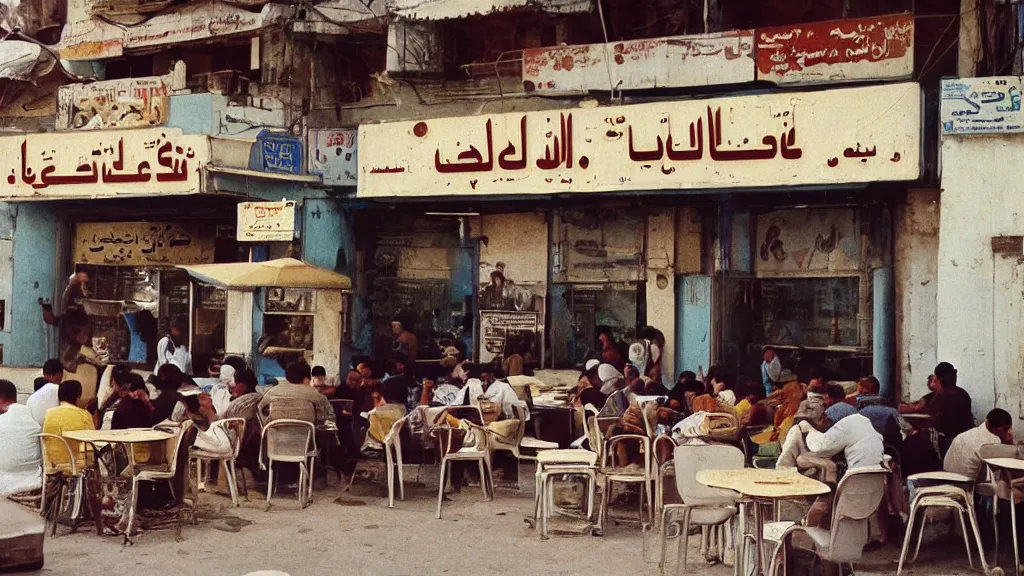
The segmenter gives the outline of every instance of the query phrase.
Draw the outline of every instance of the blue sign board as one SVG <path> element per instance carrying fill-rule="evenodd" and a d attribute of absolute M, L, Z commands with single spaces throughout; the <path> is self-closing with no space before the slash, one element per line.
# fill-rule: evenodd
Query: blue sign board
<path fill-rule="evenodd" d="M 256 148 L 256 155 L 257 169 L 268 172 L 287 174 L 302 174 L 304 165 L 302 141 L 290 135 L 263 130 L 257 137 Z"/>

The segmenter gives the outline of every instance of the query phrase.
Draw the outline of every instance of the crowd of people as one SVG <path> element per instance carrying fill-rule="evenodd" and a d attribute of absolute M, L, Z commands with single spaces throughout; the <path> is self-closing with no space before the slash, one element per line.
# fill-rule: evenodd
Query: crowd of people
<path fill-rule="evenodd" d="M 417 363 L 418 339 L 396 319 L 392 349 L 381 371 L 369 357 L 357 356 L 343 375 L 332 375 L 299 359 L 286 366 L 284 381 L 265 389 L 242 358 L 229 356 L 216 363 L 215 384 L 202 388 L 188 371 L 192 359 L 173 331 L 159 343 L 162 359 L 148 380 L 123 366 L 107 366 L 93 401 L 83 404 L 81 383 L 64 379 L 64 368 L 57 358 L 47 361 L 26 404 L 18 405 L 15 385 L 0 380 L 0 442 L 9 447 L 0 458 L 0 494 L 39 489 L 41 470 L 68 472 L 72 464 L 66 449 L 53 443 L 41 448 L 35 435 L 41 432 L 61 436 L 74 430 L 173 427 L 189 419 L 197 430 L 194 445 L 209 453 L 230 455 L 235 438 L 218 421 L 241 417 L 246 423 L 237 463 L 258 475 L 257 459 L 263 425 L 280 417 L 308 421 L 330 438 L 325 444 L 318 435 L 321 451 L 341 450 L 346 474 L 358 454 L 379 451 L 395 421 L 408 416 L 415 432 L 439 425 L 458 426 L 462 422 L 446 414 L 440 422 L 432 418 L 441 408 L 469 405 L 479 407 L 480 421 L 471 423 L 499 433 L 512 433 L 502 425 L 530 412 L 521 389 L 531 381 L 518 362 L 471 363 L 455 347 L 444 349 L 441 360 Z M 883 394 L 878 379 L 865 375 L 851 392 L 816 371 L 801 379 L 770 346 L 763 349 L 759 380 L 738 380 L 724 368 L 714 367 L 699 375 L 685 370 L 673 383 L 662 363 L 666 342 L 659 330 L 647 327 L 627 349 L 607 329 L 599 332 L 600 349 L 586 361 L 569 402 L 595 412 L 607 426 L 607 434 L 630 433 L 670 437 L 672 443 L 655 443 L 658 461 L 670 458 L 672 445 L 716 441 L 744 442 L 755 464 L 792 468 L 835 485 L 847 470 L 889 462 L 897 477 L 942 469 L 976 478 L 983 472 L 979 449 L 987 444 L 1013 444 L 1012 419 L 1003 409 L 992 410 L 980 426 L 975 425 L 970 394 L 958 384 L 957 370 L 949 363 L 940 363 L 928 380 L 929 393 L 913 403 L 892 404 Z M 907 507 L 895 490 L 880 516 L 883 540 L 888 539 L 890 520 Z M 813 522 L 826 523 L 830 505 L 826 497 L 812 508 Z M 613 455 L 618 466 L 636 465 L 640 454 L 623 449 Z M 927 414 L 930 426 L 919 428 L 908 423 L 907 414 Z M 85 465 L 85 449 L 69 440 L 78 469 Z M 144 447 L 136 449 L 135 460 L 155 458 Z M 356 425 L 336 426 L 340 418 Z"/>
<path fill-rule="evenodd" d="M 982 424 L 975 425 L 970 394 L 958 384 L 957 370 L 947 362 L 938 363 L 928 381 L 929 393 L 915 402 L 894 403 L 882 394 L 879 380 L 870 374 L 860 379 L 853 391 L 827 379 L 821 371 L 811 372 L 802 380 L 769 345 L 762 350 L 761 381 L 738 381 L 723 368 L 713 367 L 702 375 L 682 371 L 674 387 L 665 386 L 660 373 L 648 371 L 650 364 L 643 362 L 665 345 L 654 334 L 631 346 L 628 361 L 608 352 L 609 346 L 586 363 L 576 388 L 575 405 L 594 407 L 599 418 L 613 421 L 606 434 L 628 433 L 672 437 L 673 443 L 655 443 L 658 461 L 669 459 L 672 445 L 711 442 L 745 442 L 754 465 L 794 469 L 835 486 L 848 470 L 884 464 L 893 472 L 885 503 L 878 512 L 882 543 L 889 541 L 893 526 L 909 511 L 902 479 L 915 473 L 945 470 L 980 480 L 985 468 L 980 457 L 981 447 L 990 444 L 1013 444 L 1012 419 L 1003 409 L 993 409 Z M 831 505 L 830 496 L 814 503 L 806 520 L 813 525 L 827 526 Z M 615 454 L 619 465 L 636 466 L 638 454 Z M 601 342 L 615 342 L 602 335 Z"/>

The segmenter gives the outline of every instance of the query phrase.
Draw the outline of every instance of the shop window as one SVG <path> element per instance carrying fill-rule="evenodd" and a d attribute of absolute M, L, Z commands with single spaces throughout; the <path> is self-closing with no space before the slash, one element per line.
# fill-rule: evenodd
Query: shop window
<path fill-rule="evenodd" d="M 847 347 L 852 348 L 862 346 L 858 323 L 858 314 L 860 295 L 860 277 L 810 278 L 786 278 L 764 279 L 760 282 L 763 325 L 763 342 L 779 345 L 816 348 Z"/>
<path fill-rule="evenodd" d="M 636 285 L 620 284 L 596 285 L 554 285 L 552 298 L 557 298 L 552 307 L 551 353 L 553 366 L 557 368 L 574 368 L 602 349 L 597 339 L 599 330 L 609 330 L 620 345 L 620 352 L 623 357 L 627 356 L 626 344 L 637 340 L 638 328 L 645 324 L 644 301 L 645 284 Z"/>
<path fill-rule="evenodd" d="M 195 310 L 193 318 L 193 335 L 192 344 L 194 357 L 197 353 L 215 353 L 225 348 L 225 331 L 227 291 L 221 288 L 196 283 L 194 291 L 194 297 Z M 193 367 L 198 368 L 194 358 Z"/>
<path fill-rule="evenodd" d="M 313 351 L 314 318 L 315 310 L 315 290 L 275 287 L 265 289 L 264 312 L 264 331 L 260 343 L 261 352 L 264 356 L 273 357 L 290 354 L 302 354 Z"/>
<path fill-rule="evenodd" d="M 110 362 L 149 366 L 155 361 L 155 350 L 158 339 L 168 332 L 173 321 L 187 321 L 190 309 L 189 278 L 185 272 L 174 268 L 78 264 L 75 271 L 89 274 L 88 292 L 83 304 L 90 321 L 93 349 L 109 349 Z M 193 345 L 193 355 L 199 350 Z"/>

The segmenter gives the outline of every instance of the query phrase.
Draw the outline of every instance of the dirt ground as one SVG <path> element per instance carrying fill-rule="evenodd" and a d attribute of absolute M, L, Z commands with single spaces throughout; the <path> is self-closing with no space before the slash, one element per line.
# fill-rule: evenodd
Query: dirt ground
<path fill-rule="evenodd" d="M 497 489 L 494 501 L 484 502 L 479 488 L 468 487 L 445 502 L 443 520 L 435 520 L 437 478 L 424 469 L 424 484 L 407 483 L 406 498 L 388 510 L 384 485 L 359 479 L 349 494 L 332 474 L 327 489 L 320 478 L 312 505 L 300 510 L 293 493 L 279 492 L 269 509 L 255 490 L 239 509 L 230 507 L 230 499 L 206 492 L 200 496 L 201 520 L 198 526 L 186 525 L 178 542 L 172 529 L 148 531 L 136 537 L 134 546 L 123 547 L 121 537 L 99 537 L 86 528 L 73 535 L 64 527 L 55 538 L 46 538 L 45 567 L 36 574 L 103 574 L 107 576 L 190 574 L 241 576 L 258 570 L 277 570 L 296 576 L 324 574 L 414 576 L 454 574 L 549 575 L 658 574 L 656 542 L 645 552 L 634 506 L 612 511 L 634 523 L 607 522 L 604 536 L 556 536 L 542 542 L 523 519 L 533 511 L 532 490 Z M 970 574 L 962 546 L 954 539 L 929 545 L 927 537 L 918 562 L 903 574 L 934 575 Z M 895 574 L 897 549 L 869 553 L 856 572 L 865 575 Z M 731 565 L 708 565 L 698 551 L 698 538 L 693 537 L 690 546 L 688 570 L 679 572 L 701 576 L 724 576 L 734 574 Z M 235 532 L 228 531 L 222 515 L 236 516 L 252 523 Z M 674 548 L 670 548 L 669 574 L 674 568 Z M 525 467 L 523 479 L 532 478 Z M 415 476 L 415 466 L 407 470 Z"/>

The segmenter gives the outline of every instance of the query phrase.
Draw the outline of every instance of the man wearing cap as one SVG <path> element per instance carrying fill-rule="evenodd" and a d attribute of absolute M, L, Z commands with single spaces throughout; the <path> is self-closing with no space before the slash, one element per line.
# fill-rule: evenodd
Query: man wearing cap
<path fill-rule="evenodd" d="M 766 395 L 770 395 L 773 390 L 773 385 L 777 383 L 782 383 L 779 379 L 781 375 L 782 369 L 781 363 L 773 346 L 766 346 L 762 348 L 762 362 L 761 366 L 762 382 L 765 388 Z"/>

